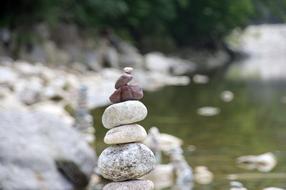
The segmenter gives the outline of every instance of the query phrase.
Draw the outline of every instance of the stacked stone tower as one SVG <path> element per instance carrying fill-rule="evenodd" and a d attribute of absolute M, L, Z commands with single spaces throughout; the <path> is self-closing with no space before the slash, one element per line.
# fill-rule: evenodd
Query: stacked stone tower
<path fill-rule="evenodd" d="M 92 117 L 89 113 L 87 103 L 87 87 L 83 85 L 81 85 L 79 89 L 78 94 L 77 106 L 75 110 L 75 121 L 74 126 L 82 135 L 87 141 L 87 142 L 91 143 L 95 141 L 95 136 L 94 134 L 95 130 L 93 126 L 93 121 Z"/>
<path fill-rule="evenodd" d="M 88 111 L 87 104 L 87 87 L 83 85 L 81 85 L 78 91 L 78 96 L 77 105 L 75 111 L 75 125 L 74 123 L 75 128 L 79 130 L 80 131 L 84 131 L 88 129 L 88 128 L 92 126 L 92 118 Z"/>
<path fill-rule="evenodd" d="M 113 104 L 105 110 L 102 117 L 102 121 L 105 128 L 110 129 L 107 133 L 104 139 L 104 143 L 111 145 L 102 152 L 98 160 L 98 168 L 100 173 L 103 177 L 112 181 L 113 182 L 106 185 L 103 189 L 106 190 L 149 190 L 153 189 L 153 182 L 146 180 L 137 180 L 151 171 L 155 164 L 156 160 L 152 151 L 148 147 L 141 143 L 148 135 L 143 127 L 135 123 L 144 119 L 147 115 L 147 109 L 144 104 L 138 101 L 143 98 L 143 90 L 137 85 L 132 85 L 128 83 L 134 78 L 131 74 L 133 68 L 127 67 L 123 69 L 125 73 L 118 79 L 115 85 L 115 92 L 110 96 L 110 100 Z"/>

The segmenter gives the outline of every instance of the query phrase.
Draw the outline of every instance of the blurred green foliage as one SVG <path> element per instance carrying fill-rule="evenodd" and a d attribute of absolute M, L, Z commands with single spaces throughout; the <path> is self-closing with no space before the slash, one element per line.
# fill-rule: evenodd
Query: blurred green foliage
<path fill-rule="evenodd" d="M 187 6 L 182 7 L 178 7 L 178 20 L 174 20 L 172 24 L 178 26 L 171 28 L 172 32 L 176 39 L 178 39 L 179 43 L 184 45 L 189 43 L 198 44 L 204 44 L 209 42 L 213 42 L 219 40 L 234 28 L 238 26 L 243 26 L 247 23 L 249 18 L 253 12 L 253 8 L 250 0 L 229 1 L 227 0 L 203 0 L 201 1 L 189 1 Z M 189 36 L 189 39 L 184 37 Z"/>
<path fill-rule="evenodd" d="M 255 8 L 255 12 L 254 19 L 257 23 L 266 22 L 277 23 L 286 21 L 286 0 L 253 0 L 253 3 Z"/>
<path fill-rule="evenodd" d="M 61 22 L 76 23 L 79 27 L 99 30 L 105 28 L 111 28 L 116 32 L 127 36 L 140 44 L 146 39 L 155 39 L 162 38 L 164 41 L 170 39 L 178 45 L 203 45 L 203 46 L 216 44 L 218 42 L 235 27 L 240 27 L 249 23 L 252 19 L 258 22 L 261 18 L 269 20 L 273 17 L 279 20 L 285 19 L 286 0 L 238 0 L 234 1 L 226 0 L 128 0 L 2 0 L 0 8 L 0 26 L 7 26 L 12 29 L 17 28 L 29 28 L 32 24 L 44 21 L 52 25 Z"/>

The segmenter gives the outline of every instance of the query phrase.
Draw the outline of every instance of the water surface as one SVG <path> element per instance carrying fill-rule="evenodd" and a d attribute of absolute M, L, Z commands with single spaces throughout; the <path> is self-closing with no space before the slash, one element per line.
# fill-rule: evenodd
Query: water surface
<path fill-rule="evenodd" d="M 260 189 L 271 186 L 286 188 L 286 98 L 281 101 L 286 95 L 286 56 L 285 58 L 286 47 L 285 40 L 280 40 L 280 45 L 274 40 L 271 41 L 271 36 L 276 31 L 278 37 L 284 31 L 282 38 L 286 36 L 286 27 L 259 26 L 257 30 L 262 31 L 260 35 L 260 39 L 249 40 L 250 44 L 244 45 L 254 51 L 253 56 L 246 60 L 234 63 L 227 68 L 212 73 L 209 84 L 192 84 L 182 87 L 167 87 L 155 92 L 146 93 L 143 102 L 148 108 L 149 112 L 148 117 L 140 123 L 147 129 L 153 126 L 157 126 L 161 132 L 174 135 L 184 140 L 184 145 L 185 155 L 189 163 L 193 168 L 200 165 L 206 165 L 215 175 L 214 183 L 208 186 L 202 186 L 195 184 L 195 189 L 207 189 L 211 190 L 224 189 L 229 189 L 229 182 L 226 175 L 233 174 L 245 174 L 250 173 L 250 176 L 240 180 L 249 190 Z M 272 152 L 278 157 L 278 165 L 269 174 L 265 174 L 254 171 L 248 171 L 237 167 L 235 161 L 238 156 L 253 154 L 261 154 L 267 152 Z M 104 108 L 95 110 L 95 117 L 97 133 L 97 144 L 99 153 L 106 146 L 101 142 L 106 131 L 99 122 Z M 204 106 L 213 106 L 221 109 L 221 114 L 211 117 L 205 117 L 197 114 L 197 109 Z M 233 92 L 235 97 L 233 101 L 228 103 L 224 102 L 220 98 L 220 93 L 225 90 L 229 90 Z M 188 145 L 196 145 L 196 152 L 187 152 Z M 271 47 L 279 47 L 279 51 L 272 51 Z M 253 26 L 250 30 L 256 30 Z M 279 175 L 280 172 L 285 176 Z M 258 40 L 262 40 L 258 44 Z"/>
<path fill-rule="evenodd" d="M 206 165 L 215 175 L 215 181 L 209 189 L 219 189 L 228 187 L 228 181 L 225 176 L 234 173 L 245 173 L 249 171 L 238 168 L 235 163 L 236 157 L 249 154 L 259 154 L 271 151 L 278 155 L 279 160 L 278 165 L 273 172 L 286 172 L 286 104 L 281 103 L 281 99 L 286 93 L 286 83 L 282 81 L 268 82 L 241 80 L 229 80 L 225 78 L 223 72 L 218 72 L 213 75 L 209 84 L 201 85 L 197 84 L 193 84 L 183 87 L 166 87 L 156 92 L 146 93 L 143 102 L 148 108 L 149 112 L 148 116 L 141 124 L 147 129 L 153 126 L 157 126 L 161 132 L 172 134 L 184 140 L 184 149 L 189 145 L 194 145 L 198 148 L 194 153 L 189 152 L 185 149 L 186 158 L 191 166 Z M 282 179 L 267 179 L 241 180 L 245 185 L 251 189 L 257 189 L 268 186 L 275 186 L 286 187 L 286 178 Z M 213 106 L 218 107 L 222 110 L 219 115 L 211 117 L 205 117 L 197 114 L 197 109 L 203 106 Z M 233 101 L 229 103 L 223 102 L 220 98 L 220 93 L 225 90 L 231 90 L 235 96 Z M 102 126 L 97 126 L 97 131 L 98 141 L 101 141 L 106 131 Z M 98 118 L 103 109 L 97 110 Z M 197 184 L 195 189 L 201 189 Z M 99 149 L 104 146 L 101 142 Z"/>

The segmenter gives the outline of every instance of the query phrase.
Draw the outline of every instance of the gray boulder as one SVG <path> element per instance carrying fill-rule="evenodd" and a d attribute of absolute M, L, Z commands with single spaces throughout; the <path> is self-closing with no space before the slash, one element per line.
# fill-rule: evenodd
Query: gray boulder
<path fill-rule="evenodd" d="M 98 168 L 100 173 L 104 178 L 109 179 L 113 181 L 123 181 L 131 179 L 136 179 L 145 175 L 151 171 L 154 167 L 156 161 L 153 152 L 146 146 L 140 143 L 132 143 L 128 144 L 114 145 L 107 148 L 103 151 L 99 157 L 98 162 Z"/>
<path fill-rule="evenodd" d="M 92 173 L 96 163 L 96 157 L 94 152 L 76 130 L 66 124 L 52 115 L 35 112 L 36 113 L 24 112 L 1 112 L 0 117 L 0 189 L 11 190 L 17 190 L 21 189 L 30 190 L 36 190 L 40 189 L 51 190 L 71 190 L 77 187 L 82 187 L 88 184 L 88 179 Z"/>
<path fill-rule="evenodd" d="M 105 186 L 104 186 L 103 190 L 152 190 L 154 189 L 154 185 L 152 181 L 146 180 L 133 180 L 129 181 L 119 182 L 114 182 L 110 183 Z"/>

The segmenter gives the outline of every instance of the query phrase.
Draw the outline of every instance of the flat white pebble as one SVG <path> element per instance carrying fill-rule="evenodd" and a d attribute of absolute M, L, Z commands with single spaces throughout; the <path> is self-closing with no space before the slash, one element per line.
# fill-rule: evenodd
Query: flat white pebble
<path fill-rule="evenodd" d="M 207 107 L 202 107 L 197 110 L 197 113 L 202 116 L 208 116 L 206 117 L 214 116 L 220 113 L 220 109 L 215 107 L 205 106 Z"/>
<path fill-rule="evenodd" d="M 144 140 L 147 136 L 146 130 L 141 126 L 137 124 L 131 124 L 129 125 L 125 125 L 113 128 L 109 130 L 106 134 L 104 138 L 104 142 L 107 144 L 120 144 L 134 142 L 139 142 Z"/>
<path fill-rule="evenodd" d="M 102 119 L 103 126 L 108 129 L 110 129 L 117 126 L 129 124 L 138 122 L 144 119 L 147 115 L 147 109 L 144 104 L 139 101 L 131 100 L 133 101 L 127 101 L 119 103 L 114 104 L 107 107 L 103 114 Z"/>
<path fill-rule="evenodd" d="M 221 94 L 221 99 L 225 102 L 231 102 L 233 100 L 234 96 L 234 94 L 230 91 L 223 91 Z"/>

